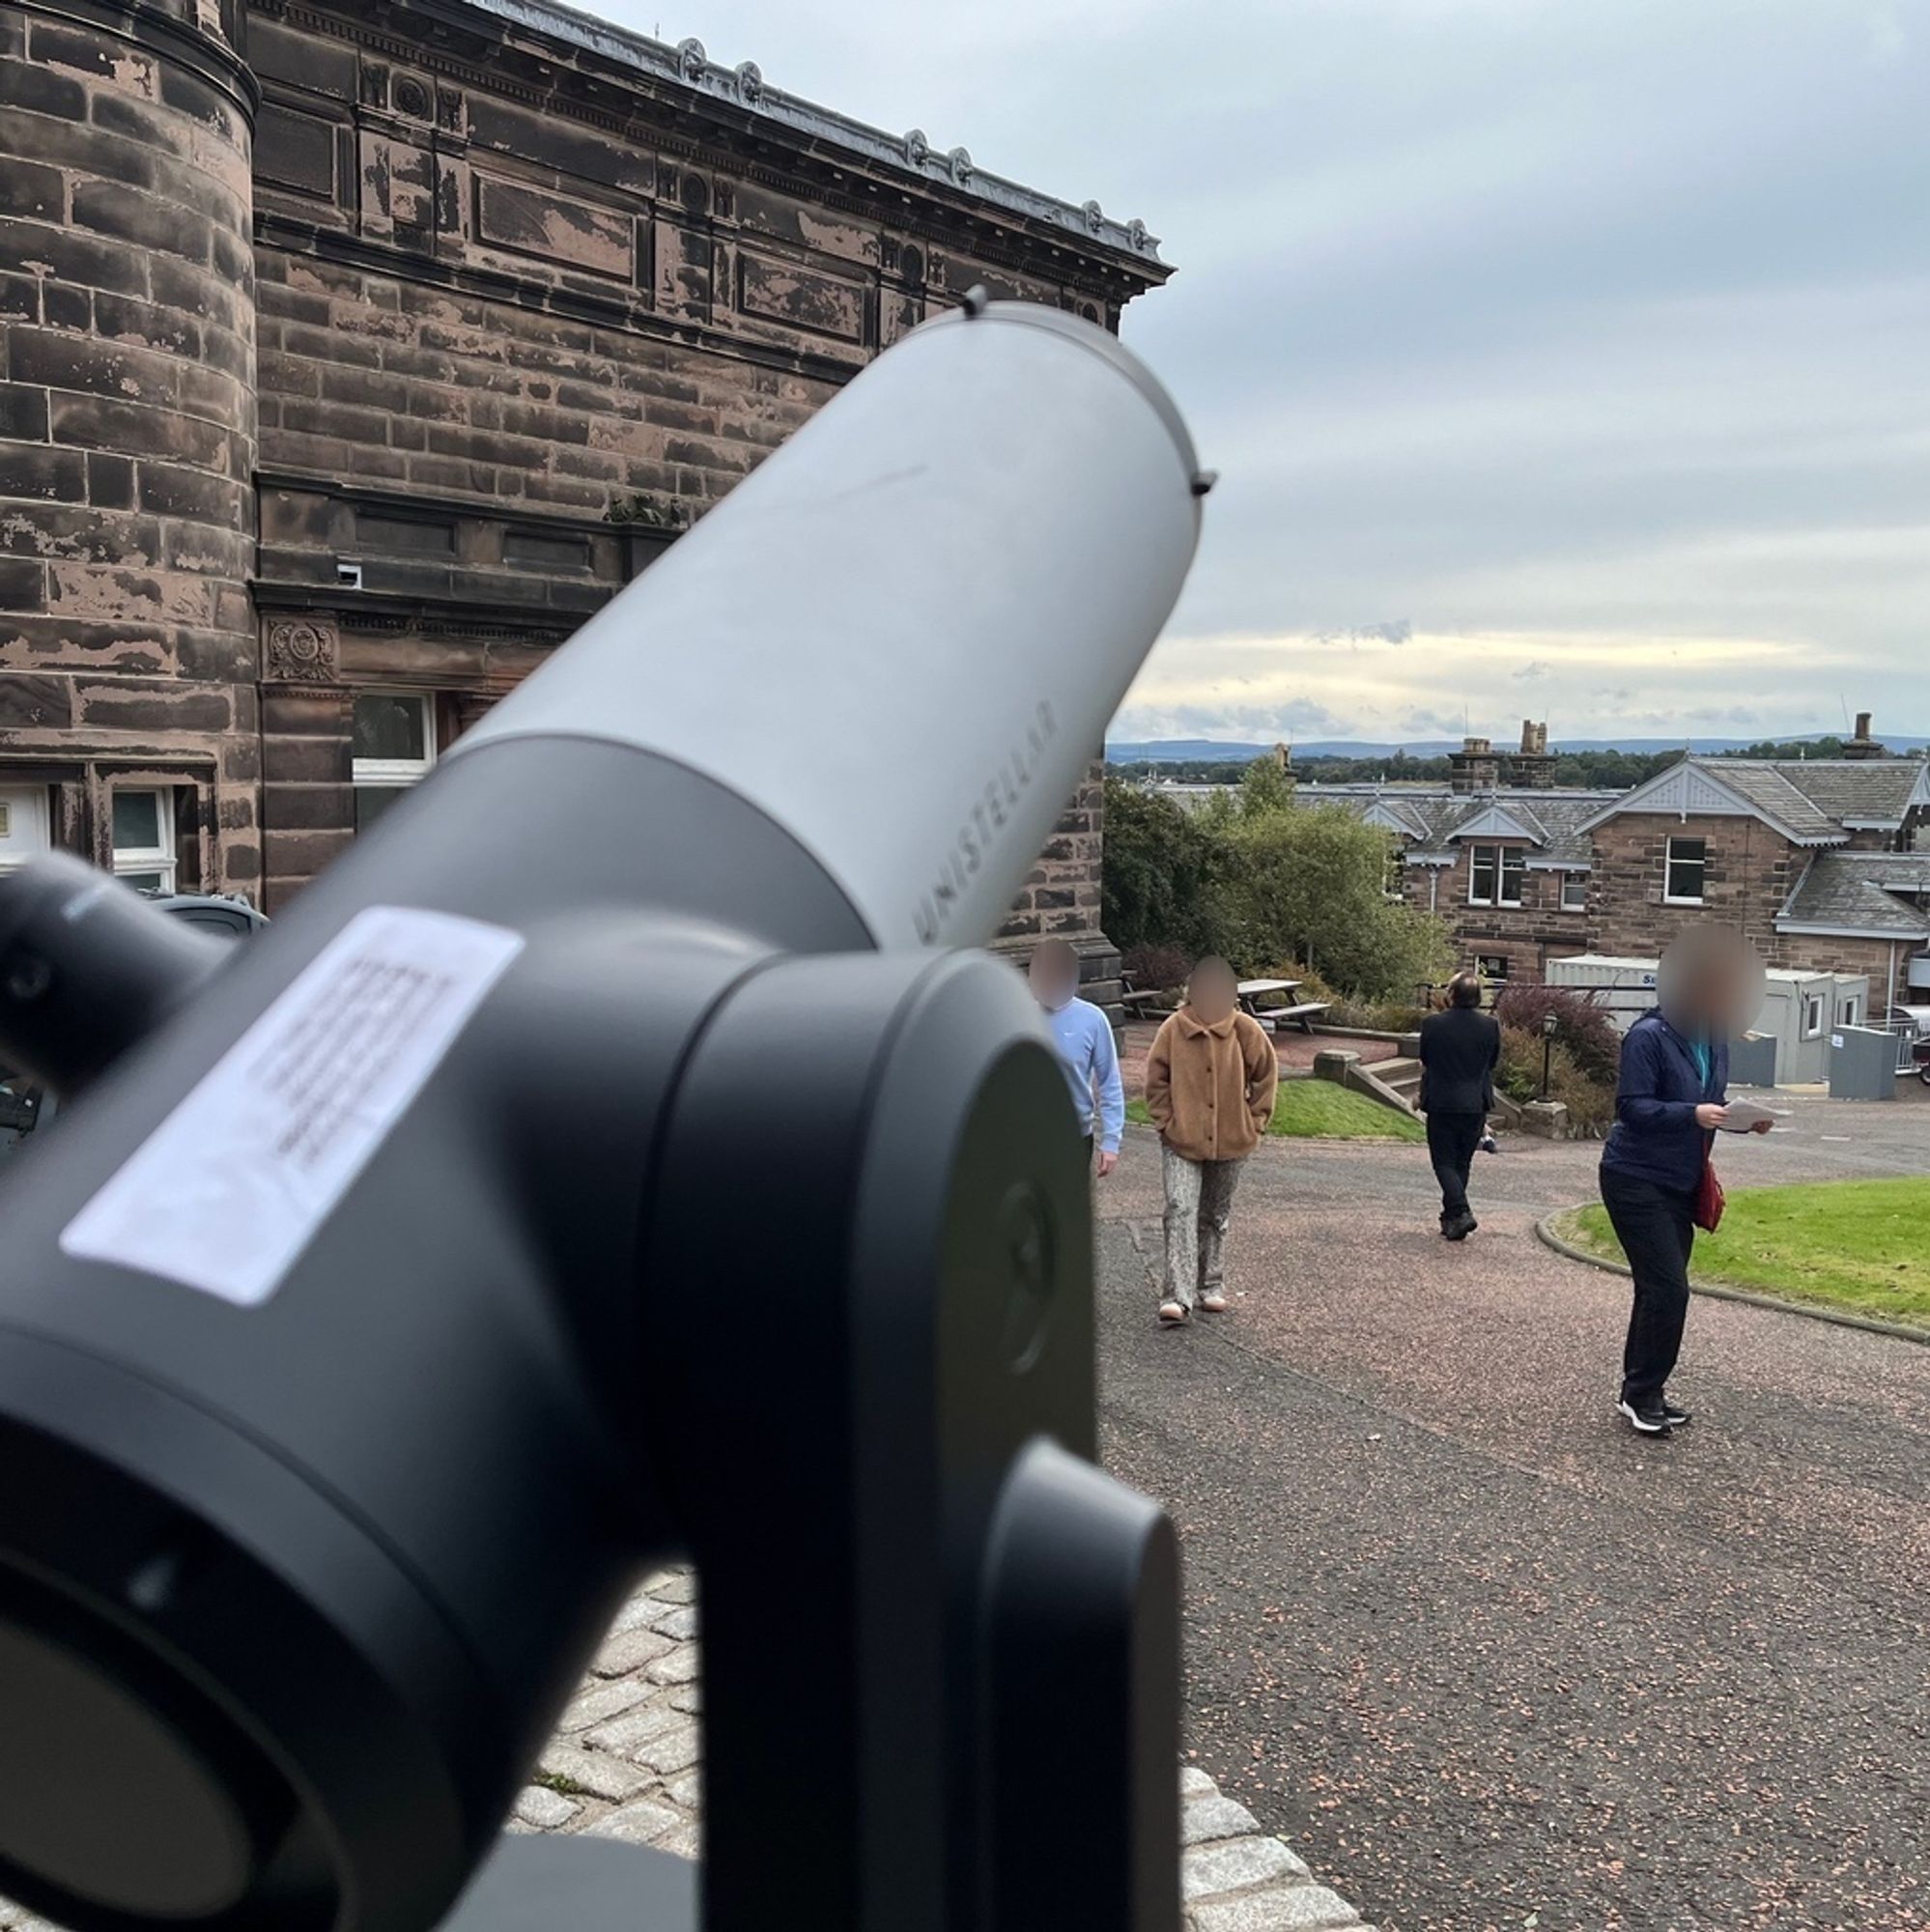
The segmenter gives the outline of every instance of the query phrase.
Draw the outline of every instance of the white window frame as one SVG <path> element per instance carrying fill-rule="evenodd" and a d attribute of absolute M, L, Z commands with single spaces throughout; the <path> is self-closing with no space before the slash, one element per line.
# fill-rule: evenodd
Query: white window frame
<path fill-rule="evenodd" d="M 8 874 L 51 848 L 47 789 L 44 785 L 0 786 L 0 817 L 6 822 L 0 828 L 0 875 Z"/>
<path fill-rule="evenodd" d="M 1667 838 L 1664 859 L 1663 903 L 1687 907 L 1706 905 L 1707 870 L 1709 859 L 1707 838 L 1671 837 Z M 1701 846 L 1701 861 L 1685 863 L 1698 863 L 1702 874 L 1703 890 L 1694 896 L 1677 895 L 1671 890 L 1676 863 L 1675 847 L 1691 843 Z"/>
<path fill-rule="evenodd" d="M 1857 1027 L 1859 1023 L 1858 1016 L 1859 995 L 1853 993 L 1842 996 L 1838 1007 L 1837 1025 L 1845 1027 Z"/>
<path fill-rule="evenodd" d="M 1486 841 L 1469 846 L 1469 869 L 1467 901 L 1469 905 L 1518 909 L 1522 905 L 1526 874 L 1526 855 L 1522 848 Z M 1483 896 L 1476 888 L 1477 867 L 1484 854 L 1491 862 L 1492 883 L 1490 895 Z M 1515 858 L 1516 893 L 1512 898 L 1506 895 L 1509 856 Z"/>
<path fill-rule="evenodd" d="M 1473 906 L 1491 906 L 1495 904 L 1499 887 L 1499 846 L 1491 844 L 1474 844 L 1469 846 L 1467 903 Z M 1484 854 L 1490 862 L 1490 884 L 1489 893 L 1485 895 L 1478 891 L 1477 882 Z"/>
<path fill-rule="evenodd" d="M 1476 954 L 1475 969 L 1482 978 L 1503 984 L 1508 983 L 1510 979 L 1509 967 L 1511 955 L 1487 953 Z M 1498 972 L 1491 970 L 1495 962 L 1499 962 L 1502 969 Z"/>
<path fill-rule="evenodd" d="M 428 775 L 436 761 L 438 751 L 435 703 L 432 694 L 414 691 L 393 691 L 379 687 L 366 687 L 355 694 L 356 702 L 362 697 L 412 700 L 420 706 L 422 716 L 424 754 L 420 758 L 405 759 L 354 758 L 352 768 L 352 782 L 358 786 L 393 788 L 412 785 Z"/>
<path fill-rule="evenodd" d="M 1802 1038 L 1808 1039 L 1819 1037 L 1824 1032 L 1827 1008 L 1824 994 L 1811 992 L 1802 994 Z"/>
<path fill-rule="evenodd" d="M 149 783 L 117 784 L 110 785 L 109 808 L 109 831 L 111 837 L 113 802 L 121 796 L 147 794 L 156 800 L 156 827 L 159 842 L 152 847 L 124 847 L 116 843 L 113 847 L 113 869 L 118 878 L 153 874 L 157 880 L 156 890 L 162 895 L 174 894 L 177 885 L 178 846 L 175 835 L 175 787 Z"/>
<path fill-rule="evenodd" d="M 1560 874 L 1559 908 L 1565 911 L 1587 910 L 1589 873 L 1577 870 L 1566 870 Z"/>

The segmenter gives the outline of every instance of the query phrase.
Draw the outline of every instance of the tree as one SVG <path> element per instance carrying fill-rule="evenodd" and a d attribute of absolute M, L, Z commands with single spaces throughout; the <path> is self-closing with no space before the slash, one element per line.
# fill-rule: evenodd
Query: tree
<path fill-rule="evenodd" d="M 1303 962 L 1343 994 L 1365 1001 L 1408 1000 L 1417 985 L 1440 978 L 1453 957 L 1446 926 L 1436 918 L 1387 895 L 1389 836 L 1341 809 L 1288 806 L 1242 812 L 1228 834 L 1227 898 L 1235 955 L 1247 965 Z"/>
<path fill-rule="evenodd" d="M 1124 781 L 1109 776 L 1105 781 L 1105 836 L 1102 879 L 1102 923 L 1109 937 L 1125 952 L 1141 946 L 1178 947 L 1190 956 L 1225 950 L 1228 930 L 1221 874 L 1225 857 L 1222 840 L 1208 824 L 1172 803 Z"/>

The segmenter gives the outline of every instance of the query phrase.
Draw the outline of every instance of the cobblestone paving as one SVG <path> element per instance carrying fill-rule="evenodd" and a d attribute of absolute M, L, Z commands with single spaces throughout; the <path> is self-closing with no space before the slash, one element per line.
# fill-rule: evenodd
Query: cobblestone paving
<path fill-rule="evenodd" d="M 513 1830 L 593 1833 L 695 1855 L 701 1788 L 696 1719 L 699 1695 L 694 1577 L 684 1571 L 653 1577 L 621 1614 L 578 1696 L 564 1714 L 558 1737 L 519 1801 Z M 1324 1932 L 1324 1928 L 1359 1928 L 1362 1921 L 1348 1902 L 1318 1882 L 1283 1840 L 1264 1833 L 1246 1807 L 1224 1796 L 1206 1773 L 1191 1768 L 1180 1771 L 1186 1932 Z"/>

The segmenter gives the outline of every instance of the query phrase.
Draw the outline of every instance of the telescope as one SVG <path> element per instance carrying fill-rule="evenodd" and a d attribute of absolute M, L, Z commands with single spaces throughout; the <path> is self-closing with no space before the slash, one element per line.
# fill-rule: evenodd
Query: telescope
<path fill-rule="evenodd" d="M 1206 484 L 1170 399 L 1116 340 L 1068 315 L 975 297 L 883 355 L 489 717 L 258 939 L 238 950 L 190 933 L 74 859 L 43 859 L 0 886 L 0 1056 L 76 1100 L 0 1187 L 0 1891 L 80 1932 L 495 1932 L 705 1926 L 711 1932 L 1174 1931 L 1178 1922 L 1177 1550 L 1162 1513 L 1096 1469 L 1090 1185 L 1063 1078 L 1019 977 L 983 952 L 1182 585 Z M 607 1842 L 497 1837 L 512 1802 L 614 1614 L 643 1574 L 672 1558 L 695 1563 L 703 1622 L 703 1852 L 695 1900 L 684 1861 Z"/>

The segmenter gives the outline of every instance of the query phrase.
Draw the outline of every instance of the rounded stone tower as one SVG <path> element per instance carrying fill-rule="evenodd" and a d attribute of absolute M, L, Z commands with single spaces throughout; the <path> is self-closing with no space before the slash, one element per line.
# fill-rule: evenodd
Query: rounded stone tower
<path fill-rule="evenodd" d="M 132 875 L 147 838 L 156 879 L 186 888 L 251 891 L 260 870 L 255 816 L 255 630 L 248 585 L 254 548 L 256 408 L 251 145 L 257 88 L 241 49 L 243 0 L 12 0 L 0 13 L 0 781 L 17 800 L 43 783 L 51 838 Z"/>

